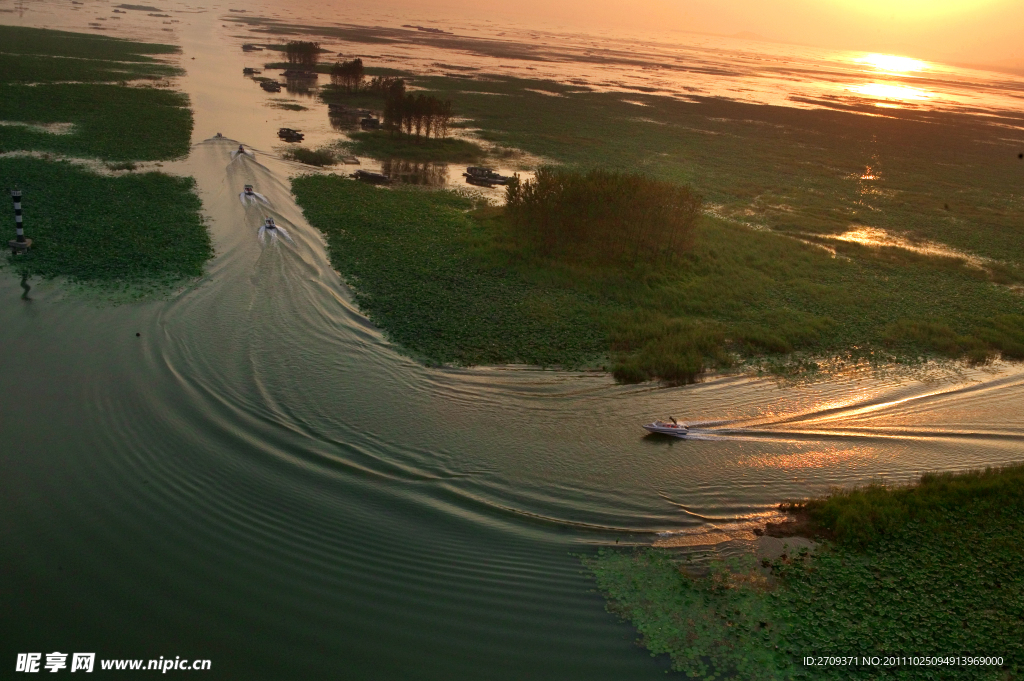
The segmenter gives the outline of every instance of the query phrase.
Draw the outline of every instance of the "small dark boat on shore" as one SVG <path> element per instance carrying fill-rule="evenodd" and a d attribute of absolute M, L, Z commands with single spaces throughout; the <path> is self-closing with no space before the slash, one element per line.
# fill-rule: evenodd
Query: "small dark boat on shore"
<path fill-rule="evenodd" d="M 260 87 L 266 91 L 276 93 L 281 91 L 281 86 L 279 82 L 273 81 L 260 81 Z"/>
<path fill-rule="evenodd" d="M 471 184 L 484 183 L 488 183 L 492 185 L 498 184 L 502 185 L 506 184 L 514 178 L 497 174 L 493 169 L 483 167 L 467 167 L 466 172 L 463 174 Z M 479 181 L 474 183 L 471 179 L 477 181 Z"/>
<path fill-rule="evenodd" d="M 383 174 L 364 170 L 358 170 L 350 175 L 354 179 L 372 184 L 390 184 L 391 181 L 389 177 Z"/>
<path fill-rule="evenodd" d="M 256 68 L 248 67 L 243 67 L 243 75 L 253 75 L 260 74 L 262 70 Z"/>
<path fill-rule="evenodd" d="M 467 183 L 472 185 L 490 188 L 496 187 L 497 183 L 489 179 L 472 175 L 468 173 L 463 173 Z"/>
<path fill-rule="evenodd" d="M 253 44 L 242 44 L 242 50 L 246 52 L 259 51 L 263 51 L 264 48 L 258 46 Z"/>
<path fill-rule="evenodd" d="M 304 138 L 304 134 L 297 130 L 289 128 L 280 128 L 278 133 L 279 138 L 288 142 L 301 142 Z"/>

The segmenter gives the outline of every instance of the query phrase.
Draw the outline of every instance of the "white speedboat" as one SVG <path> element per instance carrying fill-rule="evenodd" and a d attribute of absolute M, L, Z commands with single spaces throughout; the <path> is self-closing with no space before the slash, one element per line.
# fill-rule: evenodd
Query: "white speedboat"
<path fill-rule="evenodd" d="M 689 431 L 687 425 L 678 423 L 674 419 L 670 422 L 666 422 L 659 420 L 643 425 L 643 428 L 650 433 L 669 435 L 677 437 L 686 437 Z"/>

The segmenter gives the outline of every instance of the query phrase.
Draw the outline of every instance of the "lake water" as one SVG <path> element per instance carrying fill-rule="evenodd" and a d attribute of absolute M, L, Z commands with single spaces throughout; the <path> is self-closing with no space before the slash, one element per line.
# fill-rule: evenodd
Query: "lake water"
<path fill-rule="evenodd" d="M 905 481 L 924 471 L 995 465 L 1024 459 L 1024 369 L 1017 365 L 838 371 L 831 380 L 792 385 L 727 375 L 688 387 L 618 386 L 604 375 L 509 368 L 427 369 L 396 352 L 358 313 L 328 261 L 321 236 L 305 222 L 289 193 L 288 176 L 298 168 L 274 154 L 276 128 L 295 121 L 315 144 L 335 136 L 321 107 L 301 113 L 267 109 L 263 92 L 242 76 L 241 31 L 221 20 L 227 5 L 186 14 L 160 2 L 180 22 L 164 33 L 162 19 L 130 13 L 115 34 L 181 43 L 188 75 L 179 81 L 196 108 L 195 147 L 186 161 L 164 164 L 164 170 L 195 176 L 217 253 L 202 281 L 165 300 L 115 306 L 66 291 L 59 283 L 34 283 L 27 302 L 10 272 L 0 278 L 0 342 L 6 363 L 0 377 L 0 536 L 4 665 L 24 651 L 96 651 L 100 657 L 211 658 L 214 679 L 655 679 L 667 668 L 634 645 L 634 631 L 607 613 L 573 554 L 612 544 L 716 545 L 723 554 L 743 551 L 779 502 L 878 477 Z M 782 96 L 771 78 L 813 98 L 844 92 L 859 67 L 810 49 L 704 38 L 686 48 L 728 65 L 802 55 L 802 67 L 747 69 L 744 99 L 771 102 Z M 1018 79 L 935 66 L 921 88 L 937 96 L 898 105 L 976 107 L 995 113 L 1011 105 Z M 111 6 L 40 2 L 0 16 L 2 22 L 83 30 Z M 677 75 L 638 72 L 636 65 L 532 63 L 540 75 L 632 83 L 634 78 L 670 90 L 680 82 Z M 638 424 L 671 414 L 695 424 L 696 439 L 680 441 L 646 438 Z M 271 215 L 295 240 L 260 248 L 255 229 Z M 693 76 L 704 94 L 727 94 L 739 87 L 727 74 Z M 247 182 L 270 199 L 271 206 L 242 206 L 237 195 Z M 487 57 L 449 52 L 443 63 L 487 67 Z M 255 158 L 230 159 L 238 142 L 256 149 Z M 440 60 L 429 45 L 419 47 L 423 63 Z M 586 38 L 575 34 L 561 42 L 562 52 Z"/>

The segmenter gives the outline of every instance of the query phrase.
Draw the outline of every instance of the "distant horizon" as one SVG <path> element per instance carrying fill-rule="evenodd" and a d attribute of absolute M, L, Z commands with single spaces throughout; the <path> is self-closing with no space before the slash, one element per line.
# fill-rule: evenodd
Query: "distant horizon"
<path fill-rule="evenodd" d="M 591 0 L 577 7 L 575 2 L 557 5 L 539 0 L 523 0 L 513 8 L 489 5 L 485 7 L 467 0 L 439 0 L 428 4 L 414 0 L 400 0 L 384 4 L 347 1 L 335 12 L 330 1 L 310 3 L 300 0 L 279 8 L 298 19 L 307 15 L 345 23 L 359 23 L 354 14 L 372 15 L 378 18 L 392 17 L 411 22 L 480 21 L 514 25 L 526 29 L 583 32 L 608 31 L 653 39 L 674 34 L 690 34 L 743 38 L 838 50 L 887 53 L 952 64 L 1024 69 L 1024 4 L 1002 0 L 939 0 L 929 3 L 907 0 L 893 13 L 888 5 L 866 3 L 868 9 L 857 9 L 847 0 L 813 3 L 808 0 L 783 0 L 770 8 L 750 0 L 732 0 L 716 3 L 703 1 L 684 4 L 679 0 L 644 0 L 627 11 L 611 0 Z M 248 4 L 251 14 L 278 5 L 272 0 Z"/>

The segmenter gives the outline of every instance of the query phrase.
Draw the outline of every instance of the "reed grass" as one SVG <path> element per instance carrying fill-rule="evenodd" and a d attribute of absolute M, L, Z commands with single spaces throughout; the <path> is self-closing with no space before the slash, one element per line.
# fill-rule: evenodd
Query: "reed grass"
<path fill-rule="evenodd" d="M 700 212 L 701 200 L 689 188 L 653 179 L 637 174 L 592 169 L 586 173 L 565 169 L 541 167 L 532 180 L 520 181 L 517 176 L 506 188 L 506 220 L 520 247 L 563 259 L 604 262 L 636 267 L 639 263 L 661 260 L 672 262 L 680 255 L 692 249 L 695 224 Z"/>

